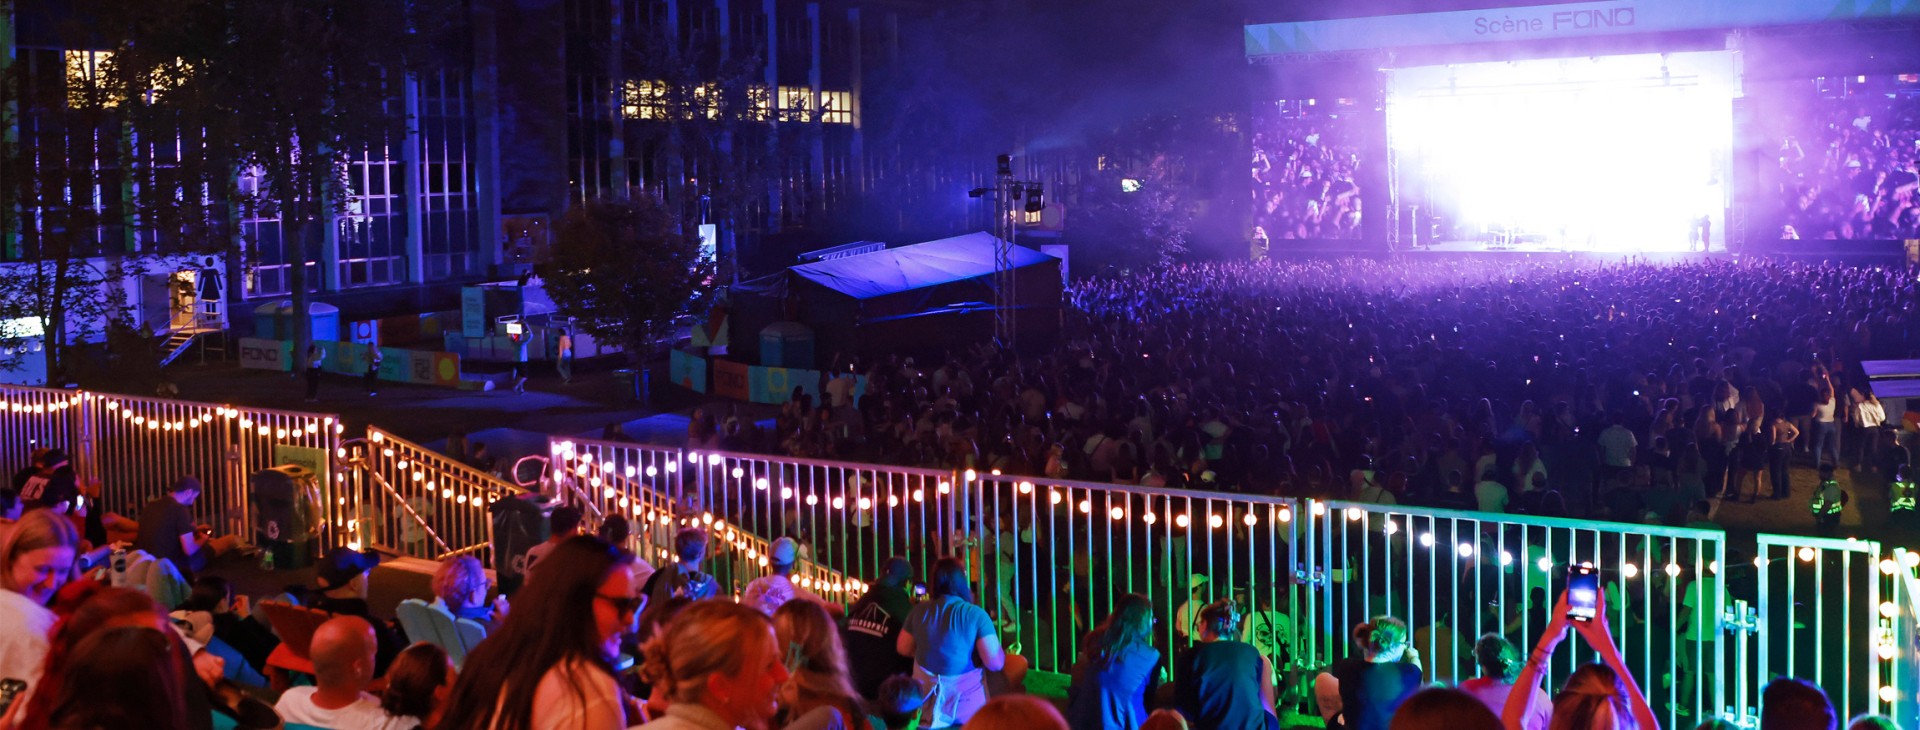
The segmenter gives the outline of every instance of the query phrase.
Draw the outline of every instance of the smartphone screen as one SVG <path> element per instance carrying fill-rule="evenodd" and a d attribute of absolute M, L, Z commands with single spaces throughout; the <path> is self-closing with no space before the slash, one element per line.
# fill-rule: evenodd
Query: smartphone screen
<path fill-rule="evenodd" d="M 1598 590 L 1599 586 L 1597 571 L 1590 565 L 1574 565 L 1569 568 L 1567 595 L 1569 617 L 1577 621 L 1590 621 L 1597 615 Z"/>
<path fill-rule="evenodd" d="M 928 592 L 925 583 L 915 584 L 914 591 L 914 595 L 917 597 L 925 597 Z"/>

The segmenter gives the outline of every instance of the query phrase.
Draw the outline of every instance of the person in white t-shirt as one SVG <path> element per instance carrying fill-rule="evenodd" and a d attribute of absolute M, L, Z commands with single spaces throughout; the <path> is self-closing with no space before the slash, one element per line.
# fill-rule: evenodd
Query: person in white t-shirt
<path fill-rule="evenodd" d="M 390 716 L 381 707 L 379 699 L 365 691 L 374 678 L 376 652 L 378 644 L 372 625 L 362 618 L 351 616 L 338 616 L 321 625 L 313 634 L 310 653 L 315 669 L 315 686 L 293 688 L 284 693 L 274 707 L 284 721 L 340 730 L 408 730 L 419 726 L 419 718 Z"/>
<path fill-rule="evenodd" d="M 794 599 L 808 600 L 829 608 L 830 613 L 838 615 L 841 608 L 836 604 L 830 604 L 816 594 L 795 584 L 790 577 L 797 563 L 799 555 L 798 544 L 792 537 L 781 537 L 773 542 L 768 552 L 768 557 L 772 574 L 755 579 L 746 586 L 741 599 L 741 603 L 761 610 L 769 616 L 785 602 Z"/>
<path fill-rule="evenodd" d="M 44 606 L 69 578 L 74 564 L 79 535 L 71 522 L 49 510 L 36 510 L 24 514 L 0 539 L 0 680 L 20 680 L 29 686 L 14 698 L 16 703 L 24 704 L 34 685 L 39 681 L 56 616 Z"/>
<path fill-rule="evenodd" d="M 1496 467 L 1489 467 L 1481 476 L 1481 480 L 1474 486 L 1474 493 L 1478 510 L 1483 512 L 1502 513 L 1506 512 L 1510 497 L 1508 489 L 1498 481 L 1498 471 Z"/>

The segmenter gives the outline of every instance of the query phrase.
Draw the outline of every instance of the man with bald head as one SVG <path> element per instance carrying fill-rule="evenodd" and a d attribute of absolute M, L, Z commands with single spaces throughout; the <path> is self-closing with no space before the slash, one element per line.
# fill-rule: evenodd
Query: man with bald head
<path fill-rule="evenodd" d="M 418 726 L 417 718 L 389 716 L 382 710 L 378 698 L 365 692 L 375 676 L 375 656 L 378 645 L 372 624 L 357 616 L 337 616 L 316 628 L 310 647 L 310 656 L 315 668 L 315 686 L 293 688 L 283 694 L 275 707 L 284 721 L 337 730 L 407 730 Z"/>

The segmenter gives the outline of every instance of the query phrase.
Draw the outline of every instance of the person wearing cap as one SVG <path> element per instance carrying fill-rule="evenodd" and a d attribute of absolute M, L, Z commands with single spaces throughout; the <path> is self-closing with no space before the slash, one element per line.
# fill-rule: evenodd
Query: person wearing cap
<path fill-rule="evenodd" d="M 51 450 L 44 447 L 38 447 L 31 451 L 28 464 L 14 473 L 10 483 L 11 490 L 17 495 L 24 487 L 27 481 L 41 471 L 46 463 L 46 456 Z"/>
<path fill-rule="evenodd" d="M 1174 628 L 1181 638 L 1194 637 L 1196 629 L 1199 609 L 1210 602 L 1205 590 L 1210 580 L 1206 574 L 1194 573 L 1189 576 L 1190 598 L 1176 609 Z"/>
<path fill-rule="evenodd" d="M 19 494 L 26 510 L 49 508 L 61 514 L 69 514 L 73 509 L 74 501 L 78 494 L 77 479 L 69 458 L 63 450 L 52 447 L 44 453 L 40 468 L 21 483 Z"/>
<path fill-rule="evenodd" d="M 368 572 L 380 563 L 380 556 L 370 551 L 358 551 L 344 547 L 335 547 L 328 552 L 316 569 L 316 590 L 306 595 L 305 605 L 330 613 L 361 617 L 374 625 L 379 646 L 379 668 L 383 671 L 392 658 L 407 645 L 403 636 L 393 625 L 374 616 L 367 601 L 369 587 Z"/>
<path fill-rule="evenodd" d="M 202 484 L 191 475 L 175 480 L 167 494 L 154 498 L 143 508 L 138 521 L 139 529 L 134 542 L 134 547 L 173 564 L 187 582 L 192 583 L 196 571 L 204 569 L 212 553 L 210 536 L 200 531 L 190 509 L 202 491 Z"/>
<path fill-rule="evenodd" d="M 786 601 L 797 598 L 812 601 L 828 608 L 829 612 L 837 617 L 842 612 L 837 605 L 830 604 L 818 595 L 793 583 L 791 576 L 798 560 L 798 543 L 790 537 L 781 537 L 773 542 L 768 552 L 769 562 L 772 574 L 755 579 L 746 586 L 742 599 L 743 603 L 761 610 L 770 616 Z"/>

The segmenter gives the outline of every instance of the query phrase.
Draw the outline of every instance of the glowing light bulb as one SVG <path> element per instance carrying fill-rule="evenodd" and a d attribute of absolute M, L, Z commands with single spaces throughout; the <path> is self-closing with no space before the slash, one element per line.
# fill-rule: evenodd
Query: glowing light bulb
<path fill-rule="evenodd" d="M 1474 553 L 1474 546 L 1470 543 L 1463 543 L 1457 544 L 1457 554 L 1463 558 L 1471 558 Z"/>
<path fill-rule="evenodd" d="M 1547 557 L 1541 557 L 1536 562 L 1536 567 L 1543 572 L 1550 572 L 1553 567 L 1553 561 Z"/>
<path fill-rule="evenodd" d="M 1430 533 L 1423 533 L 1419 535 L 1418 540 L 1423 547 L 1432 547 L 1435 543 L 1435 537 Z"/>
<path fill-rule="evenodd" d="M 1175 517 L 1174 521 L 1175 525 L 1181 528 L 1185 528 L 1189 526 L 1190 522 L 1190 517 L 1186 514 L 1180 514 Z"/>
<path fill-rule="evenodd" d="M 1814 560 L 1816 553 L 1814 549 L 1810 547 L 1801 547 L 1797 553 L 1799 558 L 1804 562 L 1811 562 Z"/>
<path fill-rule="evenodd" d="M 1109 513 L 1111 518 L 1116 521 L 1124 519 L 1125 515 L 1125 510 L 1122 508 L 1117 506 L 1110 509 Z"/>
<path fill-rule="evenodd" d="M 1628 579 L 1632 579 L 1638 577 L 1640 571 L 1636 565 L 1629 562 L 1622 565 L 1621 571 L 1623 576 Z"/>
<path fill-rule="evenodd" d="M 1152 525 L 1157 523 L 1157 515 L 1152 512 L 1147 512 L 1142 515 L 1142 520 L 1145 524 Z"/>
<path fill-rule="evenodd" d="M 1669 577 L 1678 577 L 1682 571 L 1681 567 L 1678 564 L 1669 562 L 1665 567 L 1664 570 Z"/>

